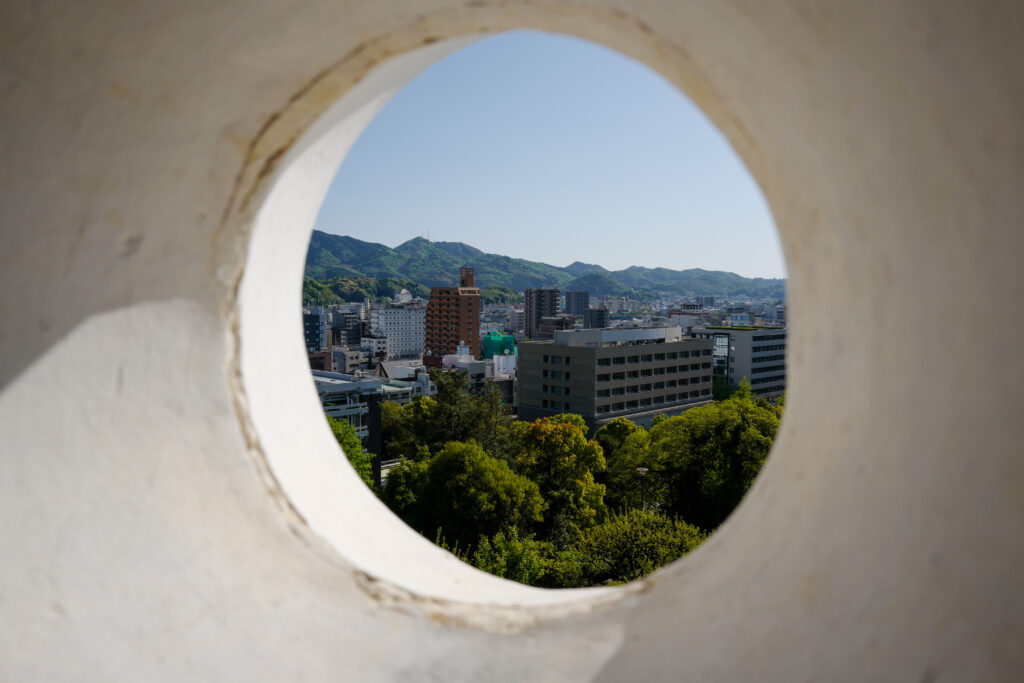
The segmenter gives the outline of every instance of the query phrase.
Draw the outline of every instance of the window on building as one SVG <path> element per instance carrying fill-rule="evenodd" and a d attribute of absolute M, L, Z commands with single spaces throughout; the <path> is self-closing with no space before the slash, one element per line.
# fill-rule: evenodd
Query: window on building
<path fill-rule="evenodd" d="M 600 382 L 605 382 L 610 381 L 611 377 L 609 374 L 598 374 L 597 377 L 597 381 Z"/>
<path fill-rule="evenodd" d="M 637 356 L 628 356 L 627 358 L 627 362 L 631 364 L 634 364 L 639 362 L 639 357 Z"/>

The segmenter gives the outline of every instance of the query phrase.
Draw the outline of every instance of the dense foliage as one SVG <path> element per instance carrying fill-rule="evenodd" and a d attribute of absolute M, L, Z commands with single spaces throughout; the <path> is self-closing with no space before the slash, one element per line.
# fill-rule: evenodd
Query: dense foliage
<path fill-rule="evenodd" d="M 584 289 L 596 295 L 624 293 L 641 290 L 670 292 L 686 296 L 701 294 L 732 296 L 746 295 L 757 298 L 781 298 L 785 296 L 785 279 L 745 278 L 733 273 L 698 269 L 678 271 L 662 268 L 631 267 L 621 271 L 610 271 L 595 265 L 576 263 L 564 268 L 527 260 L 486 253 L 468 245 L 455 242 L 431 242 L 418 236 L 393 249 L 381 244 L 366 242 L 354 238 L 314 231 L 306 261 L 306 275 L 317 280 L 387 278 L 415 282 L 427 289 L 436 286 L 452 286 L 458 283 L 460 267 L 474 267 L 477 286 L 484 288 L 502 286 L 518 293 L 533 287 L 558 287 L 564 289 Z"/>
<path fill-rule="evenodd" d="M 515 304 L 522 303 L 524 297 L 518 292 L 508 287 L 500 285 L 492 285 L 481 289 L 481 300 L 483 304 Z"/>
<path fill-rule="evenodd" d="M 369 486 L 373 486 L 371 459 L 364 451 L 359 437 L 354 428 L 346 421 L 337 419 L 327 416 L 327 420 L 334 436 L 353 468 L 362 480 Z"/>
<path fill-rule="evenodd" d="M 329 305 L 347 302 L 360 302 L 366 300 L 378 303 L 386 298 L 394 298 L 402 289 L 406 289 L 415 297 L 429 297 L 430 289 L 409 279 L 337 276 L 329 279 L 318 280 L 308 277 L 304 278 L 302 299 L 304 303 L 312 303 L 320 305 Z"/>
<path fill-rule="evenodd" d="M 412 527 L 479 568 L 506 578 L 538 586 L 571 587 L 623 582 L 636 579 L 689 552 L 725 519 L 751 484 L 766 457 L 778 427 L 782 408 L 754 398 L 745 384 L 726 401 L 692 409 L 677 417 L 657 419 L 649 431 L 625 419 L 614 419 L 589 438 L 583 418 L 568 413 L 527 423 L 513 419 L 493 386 L 478 395 L 469 393 L 462 373 L 437 373 L 438 396 L 421 398 L 404 406 L 383 403 L 384 459 L 402 459 L 389 473 L 381 497 L 387 505 Z"/>

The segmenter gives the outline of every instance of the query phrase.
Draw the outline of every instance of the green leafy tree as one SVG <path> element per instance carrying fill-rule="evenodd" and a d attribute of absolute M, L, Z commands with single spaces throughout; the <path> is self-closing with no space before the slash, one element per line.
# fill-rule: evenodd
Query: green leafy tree
<path fill-rule="evenodd" d="M 627 418 L 618 417 L 603 426 L 594 434 L 595 439 L 602 447 L 605 458 L 610 461 L 617 450 L 629 435 L 639 431 L 643 431 L 643 428 Z"/>
<path fill-rule="evenodd" d="M 370 456 L 365 453 L 358 435 L 347 421 L 336 419 L 330 416 L 326 416 L 330 427 L 335 438 L 353 468 L 367 486 L 373 487 L 372 465 Z"/>
<path fill-rule="evenodd" d="M 605 486 L 595 481 L 594 474 L 605 470 L 605 461 L 601 447 L 595 440 L 587 440 L 584 430 L 571 419 L 541 418 L 530 424 L 522 434 L 521 451 L 515 456 L 514 469 L 536 483 L 549 506 L 549 512 L 545 531 L 555 533 L 559 527 L 567 525 L 581 530 L 602 520 L 606 512 L 604 501 Z"/>
<path fill-rule="evenodd" d="M 693 526 L 652 511 L 632 509 L 611 515 L 606 521 L 585 531 L 577 550 L 583 569 L 582 581 L 588 585 L 610 582 L 625 582 L 637 579 L 682 556 L 700 544 L 704 538 L 703 532 Z"/>
<path fill-rule="evenodd" d="M 548 545 L 532 539 L 521 539 L 518 530 L 514 527 L 506 531 L 500 531 L 490 539 L 482 536 L 472 557 L 472 564 L 477 568 L 497 576 L 526 584 L 537 585 L 547 572 L 547 561 L 546 556 L 549 552 Z"/>
<path fill-rule="evenodd" d="M 478 394 L 472 394 L 467 390 L 466 375 L 463 371 L 451 372 L 435 372 L 430 375 L 437 387 L 436 407 L 430 416 L 423 418 L 429 421 L 435 431 L 429 435 L 431 451 L 448 442 L 476 440 L 489 454 L 501 451 L 512 420 L 508 408 L 501 398 L 500 392 L 491 383 L 487 383 L 484 390 Z"/>
<path fill-rule="evenodd" d="M 716 401 L 723 401 L 729 398 L 735 391 L 727 377 L 720 375 L 715 375 L 712 379 L 712 398 Z"/>
<path fill-rule="evenodd" d="M 505 462 L 491 457 L 475 442 L 453 442 L 446 445 L 437 456 L 421 463 L 403 463 L 390 472 L 383 496 L 386 503 L 408 523 L 428 537 L 440 530 L 444 538 L 469 552 L 481 536 L 491 537 L 499 531 L 515 528 L 527 534 L 543 517 L 544 501 L 535 483 L 513 472 Z M 400 479 L 392 480 L 400 469 Z"/>
<path fill-rule="evenodd" d="M 608 468 L 606 476 L 607 493 L 606 498 L 608 505 L 614 509 L 625 508 L 640 508 L 642 503 L 649 507 L 656 509 L 661 507 L 663 498 L 662 481 L 654 466 L 655 461 L 650 452 L 650 433 L 641 428 L 628 435 L 619 447 L 608 460 Z M 642 467 L 649 470 L 643 476 L 637 470 Z"/>
<path fill-rule="evenodd" d="M 390 469 L 386 481 L 380 493 L 381 500 L 409 526 L 427 536 L 431 527 L 431 521 L 423 515 L 424 504 L 422 500 L 427 482 L 429 461 L 425 459 L 419 461 L 405 460 Z"/>
<path fill-rule="evenodd" d="M 689 521 L 704 529 L 714 529 L 731 513 L 751 484 L 765 461 L 777 431 L 779 419 L 775 411 L 758 404 L 751 396 L 749 388 L 742 386 L 726 401 L 691 409 L 652 428 L 648 447 L 655 477 L 661 486 L 661 502 L 664 510 Z"/>
<path fill-rule="evenodd" d="M 437 411 L 437 402 L 431 397 L 421 397 L 403 406 L 388 402 L 381 402 L 381 419 L 384 459 L 389 460 L 404 458 L 419 460 L 429 456 L 431 444 L 437 445 L 435 416 Z"/>

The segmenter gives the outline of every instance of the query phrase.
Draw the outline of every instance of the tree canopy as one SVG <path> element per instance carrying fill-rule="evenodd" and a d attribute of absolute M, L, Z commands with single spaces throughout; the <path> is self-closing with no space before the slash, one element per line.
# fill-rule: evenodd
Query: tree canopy
<path fill-rule="evenodd" d="M 606 424 L 590 439 L 585 421 L 578 415 L 562 414 L 529 422 L 514 420 L 492 386 L 477 394 L 468 392 L 464 373 L 440 373 L 434 376 L 439 391 L 435 398 L 421 398 L 401 407 L 384 403 L 382 417 L 385 459 L 402 459 L 390 472 L 380 495 L 384 502 L 411 526 L 474 565 L 502 577 L 538 586 L 571 587 L 633 580 L 691 551 L 728 516 L 756 477 L 774 440 L 783 408 L 752 397 L 749 385 L 742 385 L 726 400 L 690 409 L 679 416 L 655 420 L 649 431 L 622 417 Z"/>
<path fill-rule="evenodd" d="M 371 459 L 364 451 L 360 439 L 355 431 L 347 421 L 336 419 L 330 416 L 326 416 L 329 425 L 336 440 L 353 468 L 359 476 L 368 486 L 373 487 L 373 479 Z"/>

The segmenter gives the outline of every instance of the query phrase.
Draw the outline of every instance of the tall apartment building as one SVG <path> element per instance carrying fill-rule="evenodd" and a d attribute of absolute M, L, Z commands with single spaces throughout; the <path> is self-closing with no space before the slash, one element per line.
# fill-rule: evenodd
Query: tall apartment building
<path fill-rule="evenodd" d="M 472 268 L 461 268 L 460 273 L 460 283 L 458 287 L 438 287 L 432 288 L 426 311 L 425 324 L 425 341 L 424 364 L 430 367 L 440 367 L 443 356 L 455 353 L 460 343 L 469 346 L 473 357 L 479 357 L 480 315 L 480 292 L 474 283 L 474 272 Z"/>
<path fill-rule="evenodd" d="M 333 334 L 333 345 L 346 345 L 357 349 L 364 334 L 363 325 L 357 312 L 338 310 L 333 310 L 332 315 L 331 330 Z"/>
<path fill-rule="evenodd" d="M 560 289 L 525 289 L 524 294 L 525 323 L 524 328 L 527 337 L 534 337 L 540 329 L 541 318 L 558 316 L 559 310 L 559 301 Z"/>
<path fill-rule="evenodd" d="M 565 313 L 578 317 L 584 316 L 589 307 L 590 297 L 589 291 L 567 291 L 565 295 Z"/>
<path fill-rule="evenodd" d="M 608 327 L 608 311 L 604 307 L 600 308 L 587 309 L 583 316 L 583 326 L 587 329 L 604 328 Z"/>
<path fill-rule="evenodd" d="M 710 326 L 693 328 L 692 332 L 695 337 L 711 341 L 715 344 L 714 351 L 715 374 L 727 377 L 731 385 L 736 386 L 745 378 L 750 383 L 752 391 L 756 396 L 771 399 L 779 396 L 786 390 L 786 372 L 785 357 L 787 329 L 777 327 L 751 327 Z"/>
<path fill-rule="evenodd" d="M 420 304 L 407 303 L 373 307 L 370 312 L 370 331 L 375 336 L 384 336 L 387 340 L 385 360 L 393 360 L 401 358 L 417 358 L 424 352 L 425 342 L 426 307 Z"/>
<path fill-rule="evenodd" d="M 315 305 L 304 310 L 303 314 L 304 334 L 307 351 L 318 351 L 328 347 L 327 330 L 327 312 L 321 307 Z"/>
<path fill-rule="evenodd" d="M 691 407 L 710 402 L 712 389 L 712 353 L 713 341 L 684 337 L 678 327 L 660 328 L 572 330 L 555 332 L 554 342 L 526 342 L 519 344 L 519 418 L 526 420 L 567 412 L 581 415 L 592 430 L 618 417 L 625 417 L 639 424 L 649 425 L 656 414 L 676 415 Z"/>

